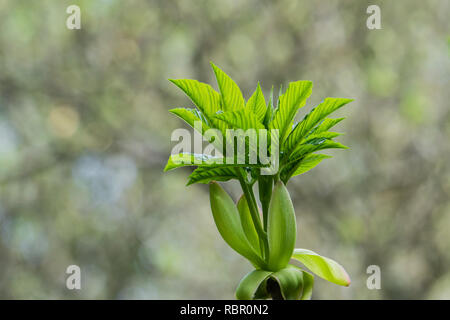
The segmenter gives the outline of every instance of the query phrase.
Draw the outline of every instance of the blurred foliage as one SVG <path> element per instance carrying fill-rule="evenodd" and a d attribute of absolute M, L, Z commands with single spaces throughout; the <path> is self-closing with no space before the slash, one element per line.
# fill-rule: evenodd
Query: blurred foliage
<path fill-rule="evenodd" d="M 332 151 L 334 158 L 289 184 L 297 214 L 299 229 L 297 246 L 310 248 L 343 263 L 353 280 L 350 288 L 333 287 L 318 279 L 313 299 L 450 298 L 450 116 L 449 1 L 378 1 L 382 12 L 382 30 L 366 29 L 368 1 L 221 1 L 217 0 L 155 1 L 48 1 L 24 1 L 0 0 L 0 217 L 0 298 L 128 298 L 163 299 L 231 298 L 239 280 L 251 267 L 224 244 L 213 224 L 206 187 L 184 185 L 190 169 L 161 173 L 172 146 L 170 132 L 185 125 L 166 111 L 171 107 L 191 104 L 167 79 L 172 78 L 193 78 L 213 83 L 209 60 L 219 64 L 243 89 L 247 99 L 259 80 L 266 95 L 272 86 L 302 79 L 312 80 L 315 86 L 306 111 L 329 95 L 356 98 L 353 104 L 338 115 L 348 117 L 339 127 L 347 133 L 340 141 L 352 148 L 347 152 Z M 73 263 L 81 267 L 83 289 L 72 291 L 65 289 L 66 268 Z M 373 264 L 381 266 L 382 290 L 366 289 L 366 267 Z M 81 30 L 66 29 L 66 7 L 75 3 L 81 7 Z M 227 189 L 238 197 L 236 185 L 226 184 Z"/>

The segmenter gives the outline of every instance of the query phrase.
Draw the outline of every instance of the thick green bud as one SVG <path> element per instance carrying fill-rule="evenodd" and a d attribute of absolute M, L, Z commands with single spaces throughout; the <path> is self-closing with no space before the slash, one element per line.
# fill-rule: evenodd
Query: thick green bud
<path fill-rule="evenodd" d="M 294 249 L 296 238 L 296 221 L 294 208 L 287 189 L 281 181 L 278 181 L 275 185 L 269 207 L 268 218 L 268 229 L 269 255 L 268 268 L 273 271 L 277 271 L 287 266 Z"/>

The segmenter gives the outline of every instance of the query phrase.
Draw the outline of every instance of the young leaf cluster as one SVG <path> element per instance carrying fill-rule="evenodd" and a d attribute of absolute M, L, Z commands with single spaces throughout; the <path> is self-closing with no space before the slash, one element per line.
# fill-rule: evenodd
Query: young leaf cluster
<path fill-rule="evenodd" d="M 285 184 L 294 176 L 307 172 L 329 156 L 317 152 L 322 150 L 335 148 L 346 149 L 347 147 L 333 140 L 341 134 L 329 130 L 344 118 L 327 118 L 332 113 L 353 100 L 352 99 L 338 98 L 327 98 L 303 117 L 300 122 L 294 122 L 295 117 L 299 111 L 305 104 L 312 91 L 312 81 L 302 81 L 290 82 L 285 92 L 280 91 L 279 99 L 274 104 L 272 88 L 267 104 L 259 82 L 251 97 L 246 102 L 241 91 L 235 82 L 219 68 L 212 63 L 211 64 L 217 79 L 219 93 L 209 85 L 192 79 L 171 79 L 170 81 L 182 90 L 193 102 L 196 108 L 176 108 L 169 110 L 194 128 L 194 121 L 199 121 L 202 125 L 196 128 L 202 136 L 209 129 L 219 130 L 223 137 L 227 137 L 227 129 L 277 129 L 279 133 L 278 141 L 270 140 L 267 146 L 269 151 L 273 143 L 278 143 L 280 166 L 274 177 L 278 176 Z M 235 168 L 239 168 L 257 179 L 261 168 L 265 165 L 260 162 L 244 165 L 231 161 L 237 154 L 227 155 L 228 159 L 190 153 L 171 155 L 165 168 L 166 171 L 182 166 L 190 166 L 194 165 L 198 167 L 189 177 L 188 184 L 201 183 L 208 183 L 212 181 L 225 181 L 239 178 Z M 201 163 L 192 161 L 200 158 L 205 159 Z M 205 136 L 205 140 L 211 140 Z M 246 148 L 246 152 L 251 151 Z"/>
<path fill-rule="evenodd" d="M 332 140 L 341 134 L 329 130 L 344 118 L 328 118 L 329 115 L 352 100 L 341 98 L 327 98 L 303 117 L 300 122 L 294 122 L 298 110 L 304 106 L 312 90 L 312 81 L 298 81 L 290 83 L 285 92 L 281 91 L 275 104 L 272 89 L 267 104 L 259 83 L 250 98 L 246 102 L 237 84 L 218 67 L 212 64 L 218 83 L 219 93 L 209 85 L 190 79 L 170 80 L 188 95 L 196 108 L 177 108 L 170 110 L 199 132 L 205 139 L 220 149 L 227 143 L 229 129 L 241 130 L 256 129 L 266 129 L 270 133 L 266 151 L 279 150 L 276 156 L 279 161 L 278 170 L 271 175 L 260 174 L 262 168 L 268 165 L 258 157 L 256 162 L 237 162 L 239 149 L 232 154 L 221 155 L 197 154 L 187 152 L 171 155 L 165 167 L 165 171 L 188 165 L 198 166 L 189 177 L 189 183 L 209 183 L 211 210 L 217 229 L 226 243 L 256 268 L 242 279 L 236 291 L 237 299 L 263 299 L 267 298 L 294 299 L 310 299 L 315 277 L 303 269 L 289 263 L 291 259 L 299 261 L 311 272 L 322 278 L 339 285 L 349 286 L 350 279 L 342 266 L 333 260 L 306 249 L 295 249 L 297 230 L 294 208 L 286 185 L 290 178 L 308 171 L 330 156 L 317 152 L 326 149 L 338 148 L 345 149 L 345 145 Z M 216 181 L 227 181 L 232 179 L 239 181 L 243 194 L 236 204 Z M 211 128 L 220 132 L 222 139 L 210 139 L 208 133 Z M 244 160 L 248 160 L 252 146 L 245 140 Z M 257 203 L 253 188 L 257 182 L 262 213 Z"/>

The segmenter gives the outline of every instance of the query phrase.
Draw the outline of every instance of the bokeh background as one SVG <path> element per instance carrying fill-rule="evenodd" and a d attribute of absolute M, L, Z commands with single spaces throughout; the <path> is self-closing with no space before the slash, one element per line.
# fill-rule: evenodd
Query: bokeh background
<path fill-rule="evenodd" d="M 348 289 L 317 279 L 313 299 L 411 299 L 450 298 L 450 61 L 449 2 L 440 0 L 366 1 L 267 1 L 255 0 L 111 1 L 26 1 L 0 0 L 0 298 L 42 299 L 211 299 L 234 298 L 234 288 L 251 266 L 228 247 L 219 236 L 210 213 L 207 186 L 201 185 L 185 186 L 191 167 L 163 173 L 163 168 L 173 146 L 169 134 L 185 124 L 167 111 L 172 107 L 191 107 L 190 101 L 167 78 L 193 78 L 216 85 L 208 61 L 214 61 L 240 85 L 247 99 L 260 80 L 267 99 L 270 87 L 302 79 L 314 81 L 313 93 L 299 117 L 327 96 L 355 98 L 355 102 L 339 111 L 337 116 L 347 116 L 336 130 L 347 133 L 338 140 L 351 147 L 350 151 L 330 151 L 334 158 L 289 182 L 300 230 L 296 246 L 311 249 L 342 262 L 354 281 Z M 83 289 L 70 291 L 65 286 L 67 265 L 80 265 Z M 369 30 L 366 26 L 368 4 L 379 4 L 382 16 L 382 30 Z M 66 29 L 66 8 L 73 3 L 81 7 L 81 30 Z M 367 290 L 368 265 L 379 265 L 382 277 L 381 290 Z M 236 198 L 240 188 L 229 182 L 225 186 Z"/>

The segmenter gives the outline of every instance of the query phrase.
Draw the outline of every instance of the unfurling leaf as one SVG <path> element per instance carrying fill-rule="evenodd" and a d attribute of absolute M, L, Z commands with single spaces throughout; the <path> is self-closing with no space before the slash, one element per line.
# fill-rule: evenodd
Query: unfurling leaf
<path fill-rule="evenodd" d="M 340 118 L 335 118 L 337 119 L 328 118 L 324 119 L 322 123 L 315 128 L 312 133 L 320 133 L 328 130 L 332 127 L 334 126 L 341 121 L 345 119 L 344 117 Z"/>
<path fill-rule="evenodd" d="M 346 104 L 354 100 L 351 99 L 337 98 L 326 98 L 325 100 L 304 117 L 304 118 L 293 130 L 287 139 L 284 146 L 288 153 L 293 150 L 312 129 L 323 119 L 328 115 Z"/>
<path fill-rule="evenodd" d="M 221 167 L 199 167 L 193 171 L 189 178 L 187 185 L 190 185 L 196 183 L 202 183 L 206 184 L 212 181 L 227 181 L 231 179 L 237 178 L 237 177 L 233 168 Z"/>
<path fill-rule="evenodd" d="M 244 99 L 242 93 L 240 89 L 237 85 L 228 75 L 215 65 L 211 61 L 211 65 L 215 73 L 219 88 L 221 93 L 222 101 L 222 107 L 225 112 L 228 111 L 238 110 L 239 109 L 244 108 Z"/>
<path fill-rule="evenodd" d="M 222 157 L 215 157 L 203 154 L 185 153 L 181 153 L 179 154 L 174 154 L 170 156 L 165 168 L 164 167 L 164 171 L 168 171 L 179 167 L 186 166 L 203 166 L 212 167 L 225 163 L 225 159 Z"/>
<path fill-rule="evenodd" d="M 201 112 L 196 109 L 188 108 L 175 108 L 168 111 L 176 115 L 187 123 L 193 128 L 195 128 L 195 122 L 197 121 L 201 122 L 202 126 L 202 132 L 199 133 L 203 134 L 206 130 L 210 129 L 210 128 L 206 123 L 205 119 Z"/>
<path fill-rule="evenodd" d="M 302 174 L 310 170 L 320 163 L 320 162 L 325 159 L 330 158 L 332 157 L 327 155 L 321 154 L 308 154 L 301 160 L 299 165 L 292 175 L 291 176 L 291 177 Z"/>
<path fill-rule="evenodd" d="M 233 157 L 228 157 L 212 156 L 205 154 L 183 153 L 175 154 L 170 156 L 166 165 L 164 169 L 165 172 L 174 169 L 185 166 L 197 166 L 205 169 L 198 172 L 193 176 L 197 176 L 201 172 L 203 173 L 209 169 L 227 168 L 242 167 L 263 167 L 263 164 L 253 164 L 237 163 L 237 159 Z M 234 170 L 225 170 L 223 171 L 216 171 L 215 174 L 220 173 L 219 175 L 230 175 L 234 177 Z M 207 174 L 208 177 L 213 175 Z"/>
<path fill-rule="evenodd" d="M 341 135 L 341 133 L 325 131 L 324 132 L 316 133 L 311 134 L 307 136 L 302 140 L 302 144 L 319 144 L 324 141 L 326 140 L 330 140 Z"/>
<path fill-rule="evenodd" d="M 265 117 L 266 111 L 266 105 L 264 97 L 259 82 L 255 91 L 252 96 L 248 100 L 246 105 L 246 109 L 252 111 L 256 116 L 259 122 L 263 123 Z"/>
<path fill-rule="evenodd" d="M 232 128 L 237 129 L 241 129 L 245 130 L 250 129 L 265 129 L 264 125 L 262 124 L 252 112 L 247 109 L 240 109 L 240 110 L 228 112 L 221 113 L 215 116 L 215 118 L 223 121 L 229 124 Z"/>
<path fill-rule="evenodd" d="M 280 144 L 282 144 L 287 136 L 290 132 L 292 126 L 292 122 L 294 118 L 297 113 L 298 109 L 304 106 L 307 98 L 311 95 L 312 89 L 312 81 L 297 81 L 290 83 L 288 88 L 284 94 L 279 98 L 279 106 L 271 123 L 270 124 L 270 129 L 280 129 Z"/>
<path fill-rule="evenodd" d="M 220 94 L 213 89 L 210 85 L 200 82 L 196 80 L 188 79 L 168 79 L 186 93 L 186 95 L 190 97 L 193 102 L 202 113 L 208 116 L 214 114 L 220 110 L 221 103 L 221 99 Z"/>
<path fill-rule="evenodd" d="M 329 149 L 345 149 L 349 148 L 340 143 L 333 141 L 329 140 L 325 140 L 321 142 L 314 144 L 303 144 L 296 148 L 292 155 L 291 155 L 289 159 L 289 163 L 296 161 L 310 153 L 312 153 L 320 150 Z"/>
<path fill-rule="evenodd" d="M 273 86 L 272 86 L 269 97 L 269 101 L 267 106 L 266 111 L 264 118 L 263 123 L 266 128 L 269 128 L 269 124 L 270 124 L 273 118 L 274 107 L 273 106 Z"/>

